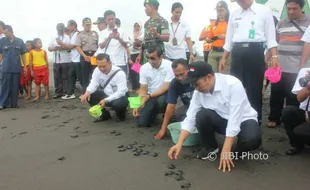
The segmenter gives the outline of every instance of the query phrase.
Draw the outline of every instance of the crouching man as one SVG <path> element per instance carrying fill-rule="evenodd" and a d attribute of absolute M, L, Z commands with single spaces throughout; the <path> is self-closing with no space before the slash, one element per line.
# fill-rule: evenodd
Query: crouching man
<path fill-rule="evenodd" d="M 128 91 L 126 75 L 119 67 L 112 65 L 110 58 L 108 54 L 97 54 L 97 67 L 93 72 L 91 81 L 89 85 L 86 90 L 85 94 L 82 96 L 81 101 L 83 103 L 89 102 L 90 106 L 93 106 L 98 104 L 102 106 L 103 113 L 101 117 L 94 122 L 96 122 L 111 119 L 111 116 L 108 110 L 106 110 L 106 107 L 111 107 L 116 113 L 117 121 L 125 121 L 126 109 L 128 105 L 127 94 Z"/>
<path fill-rule="evenodd" d="M 160 130 L 155 136 L 156 139 L 162 139 L 165 135 L 167 131 L 168 124 L 173 121 L 172 120 L 173 116 L 175 116 L 175 120 L 176 122 L 181 121 L 185 118 L 187 110 L 188 110 L 190 103 L 194 90 L 195 89 L 189 85 L 191 84 L 182 84 L 181 81 L 185 79 L 187 77 L 188 73 L 188 61 L 184 59 L 178 59 L 173 62 L 172 67 L 175 77 L 171 82 L 169 88 L 167 98 L 167 106 L 162 125 Z M 182 101 L 183 105 L 181 106 L 177 106 L 177 101 L 179 97 Z"/>
<path fill-rule="evenodd" d="M 293 148 L 285 152 L 288 155 L 294 155 L 300 153 L 303 148 L 307 145 L 310 145 L 310 127 L 309 110 L 309 106 L 310 98 L 309 100 L 310 90 L 310 81 L 309 83 L 310 68 L 304 68 L 300 70 L 300 71 L 292 91 L 295 94 L 297 94 L 297 98 L 300 103 L 300 107 L 292 106 L 286 106 L 282 112 L 282 120 L 287 134 L 291 145 Z"/>
<path fill-rule="evenodd" d="M 221 149 L 220 163 L 219 168 L 225 172 L 227 167 L 229 172 L 234 165 L 231 155 L 237 155 L 232 153 L 236 153 L 241 156 L 243 152 L 257 149 L 261 144 L 261 134 L 257 119 L 257 112 L 251 106 L 247 98 L 246 93 L 242 84 L 238 79 L 232 76 L 214 73 L 211 65 L 204 62 L 199 61 L 189 65 L 188 77 L 182 82 L 190 84 L 195 90 L 185 119 L 182 123 L 182 130 L 177 144 L 170 149 L 168 155 L 170 159 L 177 159 L 184 142 L 190 135 L 194 131 L 196 126 L 199 132 L 203 148 L 198 154 L 198 159 L 209 159 L 210 154 L 216 154 Z M 222 147 L 219 147 L 215 137 L 215 132 L 225 136 L 225 140 Z M 236 140 L 236 146 L 233 146 Z"/>
<path fill-rule="evenodd" d="M 137 120 L 137 125 L 140 127 L 150 127 L 156 117 L 158 113 L 164 113 L 166 108 L 166 95 L 171 81 L 174 77 L 173 71 L 171 65 L 173 64 L 169 61 L 162 58 L 164 53 L 160 45 L 156 44 L 147 48 L 147 55 L 149 62 L 145 64 L 141 67 L 140 74 L 140 89 L 139 96 L 142 97 L 142 102 L 140 108 L 133 109 L 133 115 Z"/>

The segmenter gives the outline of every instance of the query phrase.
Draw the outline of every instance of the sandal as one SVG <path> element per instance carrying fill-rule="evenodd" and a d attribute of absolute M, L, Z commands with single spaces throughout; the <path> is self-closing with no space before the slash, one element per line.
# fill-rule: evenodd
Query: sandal
<path fill-rule="evenodd" d="M 303 148 L 293 148 L 291 149 L 287 151 L 286 150 L 286 155 L 292 156 L 300 153 Z"/>

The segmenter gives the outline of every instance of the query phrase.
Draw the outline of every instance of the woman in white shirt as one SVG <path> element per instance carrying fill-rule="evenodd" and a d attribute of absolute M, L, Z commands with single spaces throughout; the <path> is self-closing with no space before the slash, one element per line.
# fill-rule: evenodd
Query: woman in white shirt
<path fill-rule="evenodd" d="M 142 31 L 143 25 L 139 22 L 137 22 L 134 24 L 133 35 L 132 39 L 130 39 L 131 43 L 131 48 L 130 52 L 131 56 L 131 60 L 136 60 L 136 59 L 138 56 L 142 46 L 143 37 L 143 33 Z M 138 90 L 140 86 L 139 81 L 139 73 L 137 73 L 134 71 L 130 69 L 129 70 L 129 74 L 130 80 L 132 84 L 132 90 L 134 91 Z"/>

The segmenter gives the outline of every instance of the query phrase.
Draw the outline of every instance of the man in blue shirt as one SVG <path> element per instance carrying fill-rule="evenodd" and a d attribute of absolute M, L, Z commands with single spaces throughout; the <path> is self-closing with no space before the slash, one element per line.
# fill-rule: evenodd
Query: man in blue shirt
<path fill-rule="evenodd" d="M 167 98 L 167 106 L 166 111 L 164 116 L 164 120 L 161 127 L 160 131 L 156 134 L 155 138 L 158 139 L 162 139 L 165 135 L 166 134 L 168 125 L 173 115 L 176 110 L 177 101 L 179 97 L 182 101 L 184 105 L 185 109 L 181 109 L 176 112 L 183 112 L 184 117 L 190 103 L 194 90 L 195 89 L 188 84 L 186 85 L 182 85 L 180 81 L 184 80 L 188 75 L 188 67 L 187 60 L 183 59 L 178 59 L 173 62 L 172 66 L 175 77 L 171 82 L 169 88 Z M 177 120 L 182 120 L 181 116 L 180 118 L 177 118 Z"/>
<path fill-rule="evenodd" d="M 4 32 L 5 38 L 0 39 L 0 63 L 2 60 L 2 76 L 0 98 L 0 111 L 6 108 L 10 105 L 11 108 L 17 108 L 17 103 L 19 91 L 20 79 L 20 74 L 23 70 L 21 64 L 21 58 L 25 64 L 25 58 L 26 48 L 24 43 L 21 39 L 14 36 L 12 27 L 6 24 Z M 26 72 L 26 68 L 25 70 L 24 72 Z"/>

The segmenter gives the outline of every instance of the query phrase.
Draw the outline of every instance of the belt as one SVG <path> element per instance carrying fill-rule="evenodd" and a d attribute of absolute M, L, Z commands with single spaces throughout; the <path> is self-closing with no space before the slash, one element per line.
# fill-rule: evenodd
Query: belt
<path fill-rule="evenodd" d="M 86 55 L 91 56 L 94 54 L 95 54 L 96 51 L 83 51 Z"/>
<path fill-rule="evenodd" d="M 237 43 L 233 43 L 233 47 L 245 48 L 254 47 L 264 47 L 264 42 L 235 42 Z"/>
<path fill-rule="evenodd" d="M 224 52 L 224 48 L 222 47 L 212 47 L 212 50 L 218 52 Z"/>

